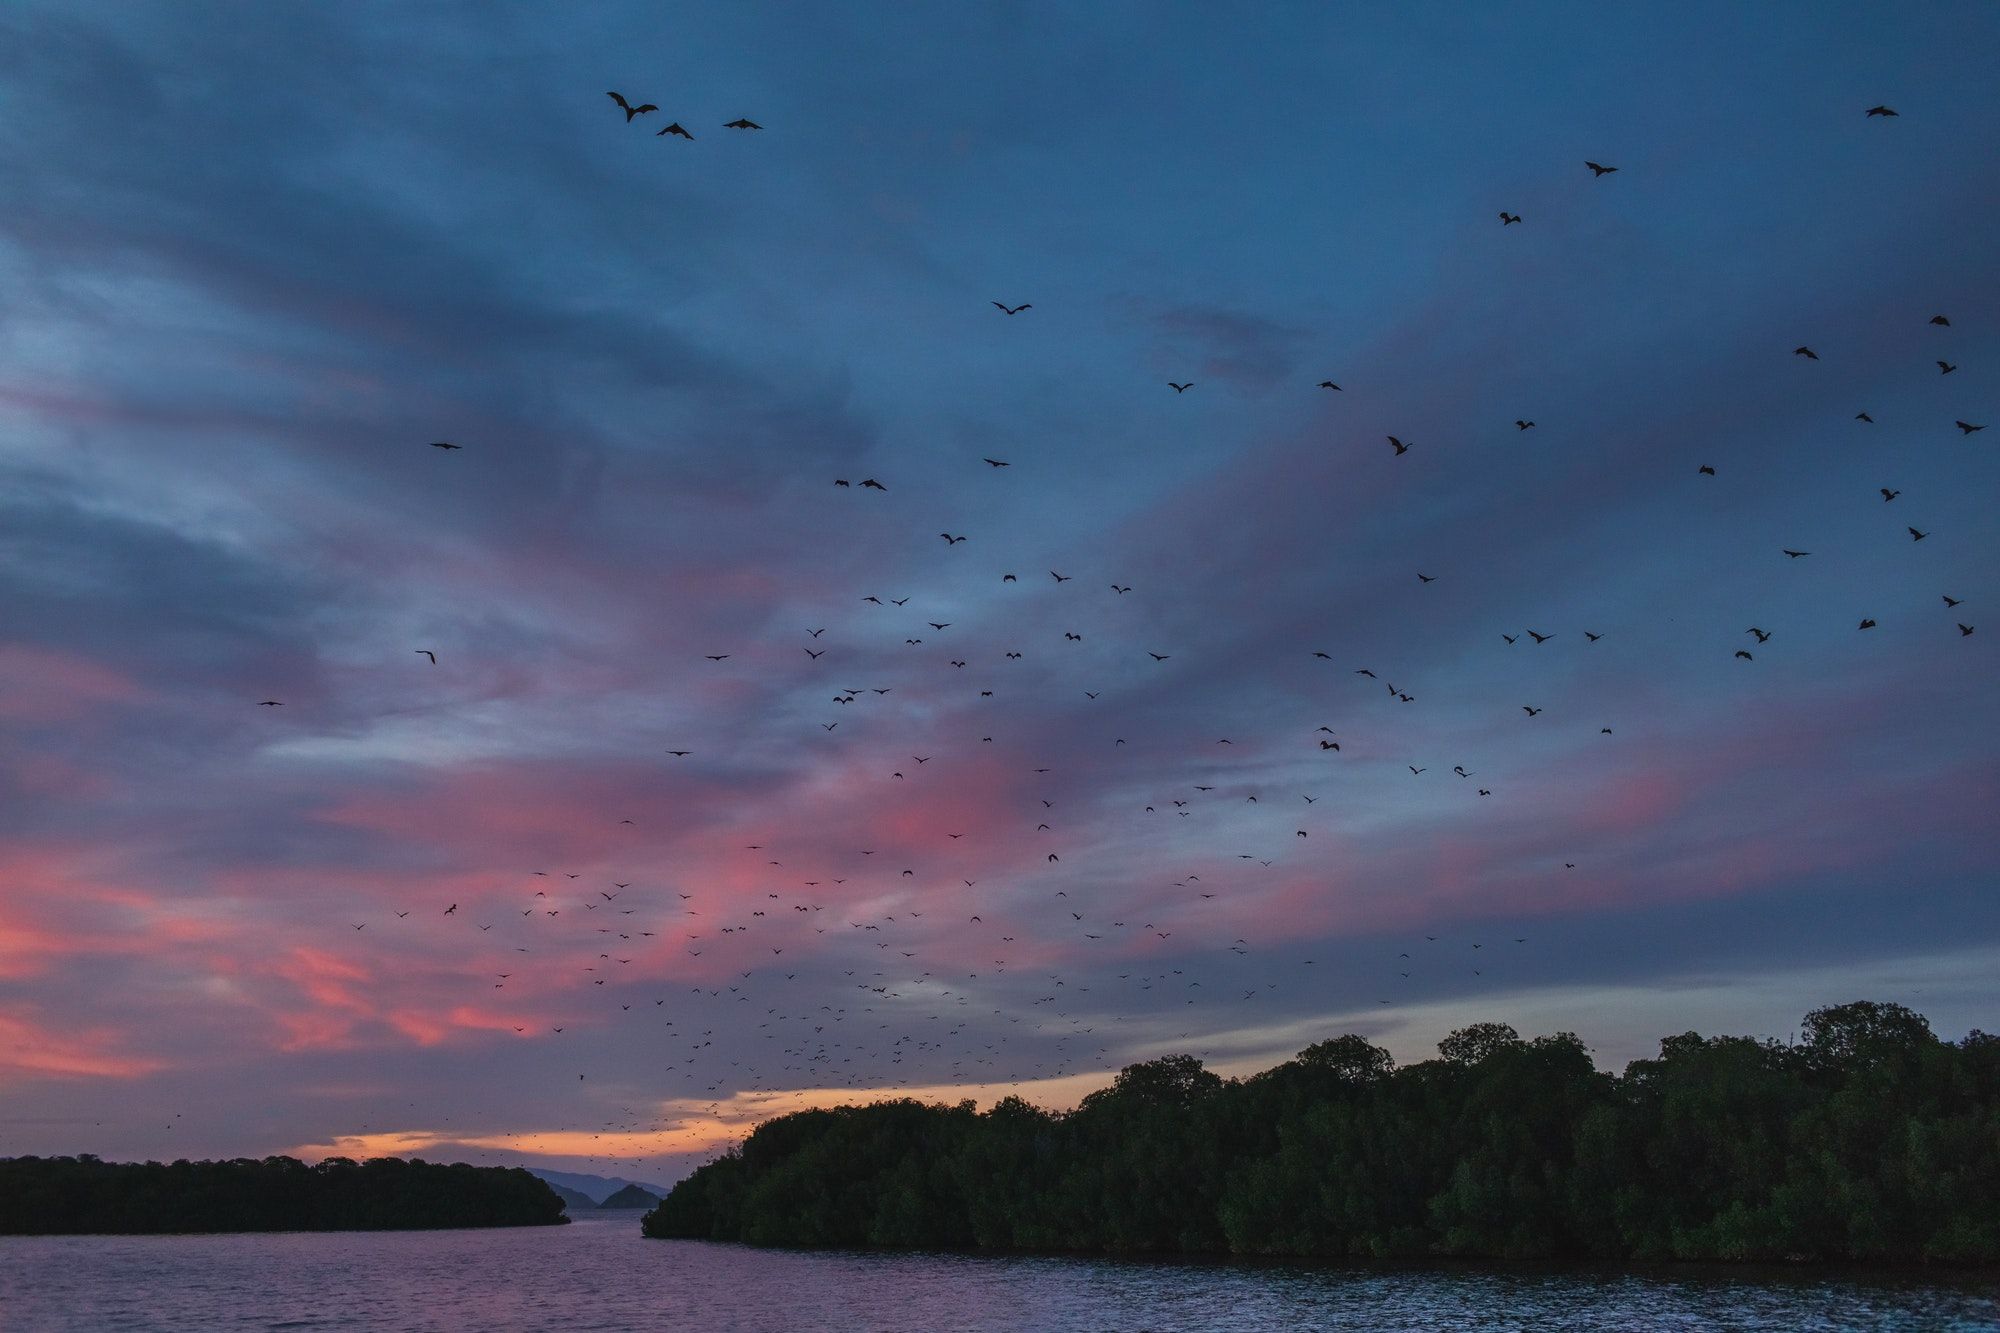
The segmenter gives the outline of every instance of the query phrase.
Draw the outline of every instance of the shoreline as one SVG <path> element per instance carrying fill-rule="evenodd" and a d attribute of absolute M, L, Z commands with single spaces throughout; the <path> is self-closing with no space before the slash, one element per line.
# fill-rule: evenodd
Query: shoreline
<path fill-rule="evenodd" d="M 1835 1260 L 1802 1259 L 1794 1261 L 1702 1259 L 1615 1260 L 1444 1256 L 1380 1259 L 1339 1256 L 1240 1254 L 1223 1251 L 1153 1252 L 1143 1251 L 925 1247 L 760 1245 L 751 1242 L 690 1237 L 643 1237 L 649 1241 L 724 1247 L 732 1250 L 801 1256 L 899 1256 L 947 1259 L 1036 1260 L 1126 1264 L 1135 1266 L 1339 1270 L 1371 1275 L 1476 1272 L 1577 1277 L 1590 1274 L 1631 1277 L 1677 1273 L 1744 1276 L 1756 1280 L 1850 1278 L 1859 1281 L 1890 1278 L 1938 1277 L 2000 1287 L 2000 1266 L 1877 1262 L 1858 1264 Z"/>

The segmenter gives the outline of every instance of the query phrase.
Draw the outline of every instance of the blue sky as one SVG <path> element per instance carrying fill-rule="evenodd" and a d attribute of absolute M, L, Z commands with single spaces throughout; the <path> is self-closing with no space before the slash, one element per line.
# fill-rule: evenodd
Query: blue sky
<path fill-rule="evenodd" d="M 1410 1060 L 1462 1021 L 1579 1030 L 1612 1067 L 1689 1025 L 1782 1035 L 1807 1007 L 1861 994 L 1916 1004 L 1948 1035 L 1993 1019 L 1995 949 L 1994 446 L 1996 336 L 1997 18 L 1982 5 L 1599 8 L 1054 6 L 131 7 L 23 4 L 0 18 L 0 292 L 0 1067 L 10 1147 L 132 1156 L 344 1149 L 672 1169 L 771 1109 L 890 1089 L 1068 1100 L 1130 1059 L 1190 1048 L 1231 1070 L 1260 1067 L 1331 1031 L 1362 1030 Z M 604 91 L 659 104 L 629 126 Z"/>

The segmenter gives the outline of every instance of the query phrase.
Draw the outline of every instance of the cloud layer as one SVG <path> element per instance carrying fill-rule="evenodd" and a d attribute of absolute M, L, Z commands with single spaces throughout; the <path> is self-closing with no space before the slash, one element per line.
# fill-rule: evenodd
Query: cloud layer
<path fill-rule="evenodd" d="M 280 9 L 202 16 L 33 3 L 0 19 L 0 81 L 17 124 L 0 146 L 0 850 L 0 1150 L 152 1156 L 386 1149 L 673 1166 L 775 1109 L 895 1090 L 1070 1099 L 1127 1060 L 1181 1048 L 1250 1069 L 1336 1029 L 1365 1029 L 1415 1059 L 1455 1016 L 1573 1026 L 1614 1062 L 1694 1020 L 1776 1031 L 1852 969 L 1952 1028 L 1991 1020 L 1995 989 L 1963 979 L 1996 940 L 1993 448 L 1952 424 L 2000 418 L 2000 284 L 1985 224 L 2000 176 L 1990 13 L 1848 11 L 1806 33 L 1739 11 L 1485 21 L 1451 11 L 1230 20 L 1118 7 L 1067 16 L 601 8 Z M 694 129 L 689 143 L 621 123 L 614 86 Z"/>

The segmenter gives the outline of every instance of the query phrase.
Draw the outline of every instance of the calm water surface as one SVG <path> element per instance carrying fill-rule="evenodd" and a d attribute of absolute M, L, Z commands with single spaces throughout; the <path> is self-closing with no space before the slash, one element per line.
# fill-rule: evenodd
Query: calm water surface
<path fill-rule="evenodd" d="M 635 1213 L 546 1228 L 471 1231 L 170 1237 L 0 1238 L 0 1330 L 238 1329 L 501 1330 L 862 1330 L 937 1333 L 954 1330 L 1498 1330 L 2000 1330 L 2000 1286 L 1991 1281 L 1938 1282 L 1695 1271 L 1560 1273 L 1477 1269 L 1381 1271 L 1229 1264 L 1177 1264 L 1052 1258 L 775 1252 L 701 1243 L 645 1241 Z"/>

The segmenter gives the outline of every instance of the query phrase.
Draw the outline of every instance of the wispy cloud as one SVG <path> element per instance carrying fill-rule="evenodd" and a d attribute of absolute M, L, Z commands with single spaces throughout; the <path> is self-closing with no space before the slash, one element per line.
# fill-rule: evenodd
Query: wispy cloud
<path fill-rule="evenodd" d="M 1348 1023 L 1409 1054 L 1459 1018 L 1576 1027 L 1609 1059 L 1692 1022 L 1753 1027 L 1850 972 L 1921 1006 L 1950 973 L 1945 1029 L 1992 1000 L 1959 964 L 1910 964 L 1995 937 L 1993 701 L 1984 668 L 1996 546 L 1986 453 L 1950 423 L 1996 415 L 1994 261 L 1985 237 L 2000 127 L 1965 17 L 1843 15 L 1776 72 L 1701 16 L 1607 20 L 1650 54 L 1612 77 L 1565 20 L 1315 20 L 796 13 L 651 13 L 245 11 L 227 22 L 34 3 L 0 15 L 0 81 L 18 114 L 1 146 L 0 461 L 0 1055 L 25 1151 L 463 1151 L 556 1160 L 707 1153 L 763 1113 L 857 1095 L 1076 1096 L 1128 1058 L 1192 1048 L 1232 1067 Z M 625 131 L 602 90 L 647 80 L 695 141 Z M 289 70 L 283 114 L 245 114 L 272 69 Z M 1896 125 L 1856 113 L 1908 84 Z M 188 1108 L 169 1138 L 150 1108 Z"/>

